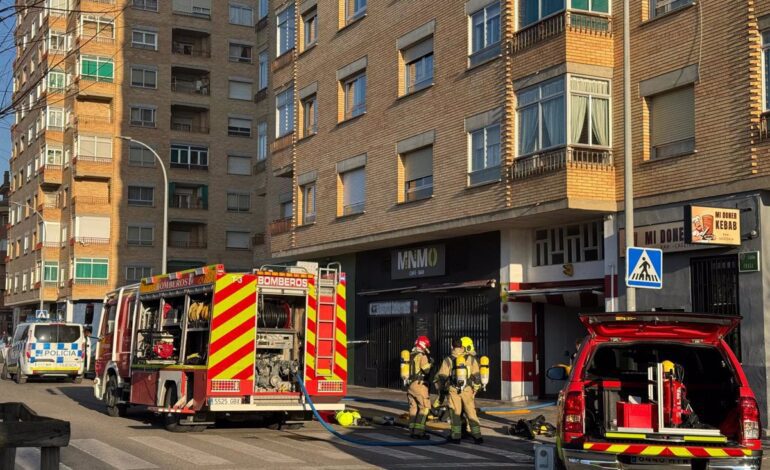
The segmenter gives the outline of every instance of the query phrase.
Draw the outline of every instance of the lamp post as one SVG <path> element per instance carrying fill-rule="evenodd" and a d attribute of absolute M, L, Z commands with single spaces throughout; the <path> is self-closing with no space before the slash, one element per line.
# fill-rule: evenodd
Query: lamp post
<path fill-rule="evenodd" d="M 41 277 L 41 284 L 39 296 L 39 310 L 44 311 L 44 299 L 45 277 L 45 252 L 46 230 L 45 221 L 42 215 L 34 208 L 27 204 L 17 203 L 19 202 L 9 201 L 9 204 L 29 209 L 40 219 L 41 227 L 41 246 L 40 255 Z"/>
<path fill-rule="evenodd" d="M 630 0 L 623 0 L 623 77 L 624 127 L 624 205 L 625 227 L 625 247 L 634 247 L 634 211 L 633 174 L 631 108 L 630 26 Z M 636 310 L 636 292 L 634 288 L 626 287 L 626 310 L 632 312 Z"/>
<path fill-rule="evenodd" d="M 169 186 L 167 174 L 164 163 L 156 151 L 144 142 L 136 140 L 128 136 L 118 136 L 116 138 L 140 145 L 150 151 L 157 161 L 162 171 L 164 183 L 163 215 L 162 256 L 162 272 L 166 273 L 167 269 L 168 217 L 168 208 L 169 204 L 168 200 L 169 196 Z"/>

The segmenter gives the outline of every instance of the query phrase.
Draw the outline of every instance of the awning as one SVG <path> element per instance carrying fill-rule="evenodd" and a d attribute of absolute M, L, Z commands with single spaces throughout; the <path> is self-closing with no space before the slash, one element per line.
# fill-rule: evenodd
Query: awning
<path fill-rule="evenodd" d="M 446 291 L 450 290 L 467 289 L 477 289 L 494 288 L 496 285 L 496 279 L 483 279 L 481 280 L 475 280 L 456 283 L 446 283 L 433 285 L 411 286 L 384 289 L 370 290 L 364 290 L 357 293 L 362 296 L 384 294 L 391 293 L 412 293 L 421 292 L 425 293 Z"/>
<path fill-rule="evenodd" d="M 601 306 L 604 300 L 604 287 L 600 285 L 585 286 L 559 287 L 552 288 L 532 289 L 508 292 L 508 301 L 519 302 L 539 303 L 580 308 L 589 308 Z"/>
<path fill-rule="evenodd" d="M 387 289 L 367 290 L 361 291 L 357 294 L 363 296 L 370 295 L 377 295 L 387 293 L 392 293 L 413 292 L 418 286 L 406 286 L 408 287 L 391 288 Z"/>

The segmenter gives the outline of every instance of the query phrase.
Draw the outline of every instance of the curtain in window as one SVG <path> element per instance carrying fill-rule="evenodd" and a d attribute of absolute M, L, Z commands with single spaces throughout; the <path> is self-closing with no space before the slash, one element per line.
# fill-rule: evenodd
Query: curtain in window
<path fill-rule="evenodd" d="M 571 100 L 570 126 L 571 130 L 571 136 L 570 141 L 573 143 L 579 143 L 588 144 L 587 133 L 582 141 L 581 139 L 584 129 L 586 129 L 588 120 L 588 112 L 589 98 L 586 96 L 572 95 Z"/>
<path fill-rule="evenodd" d="M 560 97 L 548 100 L 542 103 L 542 148 L 547 148 L 559 145 L 565 143 L 565 118 L 564 99 L 561 95 Z"/>
<path fill-rule="evenodd" d="M 600 98 L 592 98 L 592 122 L 593 140 L 592 145 L 609 146 L 609 100 Z"/>
<path fill-rule="evenodd" d="M 538 107 L 536 105 L 519 110 L 519 154 L 524 155 L 535 152 L 537 149 L 538 133 Z"/>
<path fill-rule="evenodd" d="M 487 127 L 486 132 L 486 167 L 492 167 L 500 165 L 500 126 L 498 125 Z"/>

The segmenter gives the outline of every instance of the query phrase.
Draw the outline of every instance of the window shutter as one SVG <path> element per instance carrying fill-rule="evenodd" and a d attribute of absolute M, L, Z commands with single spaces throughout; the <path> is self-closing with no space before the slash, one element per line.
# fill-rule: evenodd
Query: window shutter
<path fill-rule="evenodd" d="M 234 99 L 251 100 L 252 88 L 252 84 L 247 82 L 231 81 L 229 83 L 229 97 Z"/>
<path fill-rule="evenodd" d="M 110 238 L 110 225 L 111 219 L 107 217 L 77 216 L 75 222 L 75 237 Z"/>
<path fill-rule="evenodd" d="M 251 175 L 251 159 L 244 157 L 230 156 L 228 159 L 228 173 L 233 174 Z"/>
<path fill-rule="evenodd" d="M 433 52 L 433 39 L 432 37 L 415 45 L 405 50 L 403 54 L 403 58 L 405 63 L 409 63 L 430 53 Z"/>
<path fill-rule="evenodd" d="M 694 90 L 692 86 L 682 88 L 652 97 L 651 118 L 651 141 L 653 147 L 694 138 Z"/>
<path fill-rule="evenodd" d="M 404 173 L 405 181 L 412 181 L 432 175 L 433 171 L 432 159 L 433 153 L 433 147 L 429 146 L 404 155 Z"/>

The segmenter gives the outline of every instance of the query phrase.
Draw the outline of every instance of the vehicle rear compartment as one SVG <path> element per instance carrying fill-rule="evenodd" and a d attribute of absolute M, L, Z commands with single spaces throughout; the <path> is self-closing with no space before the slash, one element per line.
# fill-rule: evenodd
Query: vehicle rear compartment
<path fill-rule="evenodd" d="M 586 431 L 592 440 L 621 439 L 634 433 L 644 433 L 647 440 L 682 441 L 687 434 L 689 441 L 695 436 L 709 436 L 724 443 L 738 441 L 738 380 L 729 362 L 716 346 L 650 341 L 627 343 L 606 343 L 598 346 L 586 367 L 585 378 Z M 664 402 L 662 388 L 657 388 L 660 366 L 666 360 L 676 365 L 677 379 L 685 388 L 681 405 L 686 411 L 678 416 L 681 422 L 673 424 Z"/>

